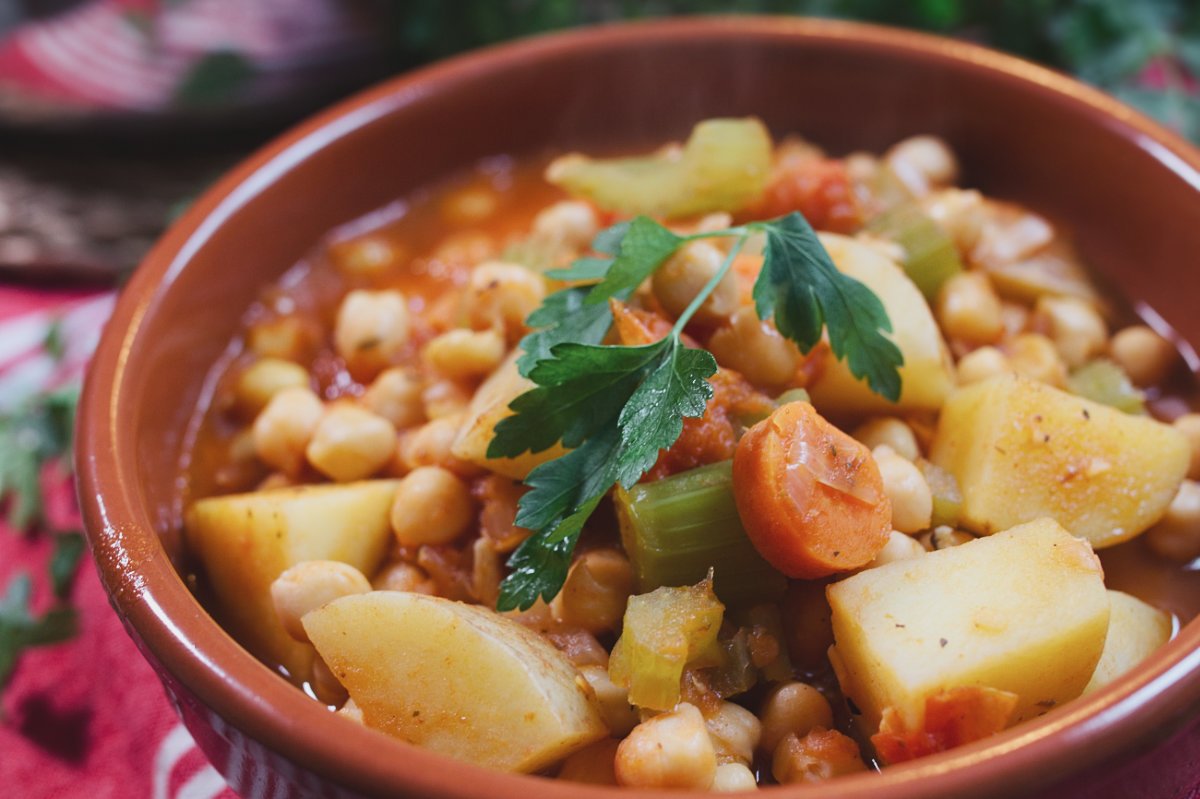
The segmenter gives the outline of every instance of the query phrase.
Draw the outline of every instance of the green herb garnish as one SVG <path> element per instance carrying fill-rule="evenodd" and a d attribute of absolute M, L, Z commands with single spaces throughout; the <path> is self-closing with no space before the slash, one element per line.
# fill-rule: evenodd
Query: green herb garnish
<path fill-rule="evenodd" d="M 751 234 L 765 234 L 764 264 L 753 291 L 759 318 L 774 319 L 779 330 L 808 353 L 826 329 L 831 350 L 877 393 L 892 401 L 899 399 L 901 352 L 885 334 L 893 329 L 881 302 L 866 286 L 838 271 L 804 217 L 795 212 L 781 219 L 680 236 L 644 216 L 600 232 L 592 248 L 607 257 L 578 259 L 569 269 L 548 273 L 558 279 L 598 282 L 570 287 L 549 296 L 527 321 L 536 329 L 522 341 L 521 373 L 537 385 L 510 404 L 514 414 L 498 423 L 488 457 L 512 457 L 545 450 L 559 441 L 571 451 L 532 470 L 525 481 L 530 490 L 521 499 L 515 524 L 534 531 L 508 561 L 512 571 L 501 587 L 498 610 L 527 609 L 541 597 L 550 600 L 562 587 L 582 526 L 612 486 L 632 487 L 682 432 L 683 419 L 702 416 L 713 391 L 707 379 L 717 372 L 717 362 L 709 352 L 684 345 L 681 335 L 688 322 L 727 273 Z M 733 238 L 724 262 L 662 340 L 643 346 L 602 345 L 613 320 L 608 300 L 625 300 L 686 242 L 702 238 Z"/>

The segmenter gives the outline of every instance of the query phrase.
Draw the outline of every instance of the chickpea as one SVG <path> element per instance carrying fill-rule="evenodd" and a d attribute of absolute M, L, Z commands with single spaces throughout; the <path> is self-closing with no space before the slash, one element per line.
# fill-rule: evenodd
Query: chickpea
<path fill-rule="evenodd" d="M 618 747 L 615 762 L 615 770 L 618 784 L 629 787 L 705 790 L 712 784 L 717 768 L 716 755 L 700 712 L 693 704 L 681 703 L 673 711 L 655 716 L 637 725 Z"/>
<path fill-rule="evenodd" d="M 1126 373 L 1137 387 L 1148 387 L 1160 383 L 1168 374 L 1178 355 L 1173 345 L 1146 325 L 1135 325 L 1124 329 L 1115 334 L 1109 343 L 1110 356 Z"/>
<path fill-rule="evenodd" d="M 388 420 L 399 431 L 415 426 L 425 419 L 422 401 L 422 381 L 410 368 L 396 367 L 385 370 L 379 374 L 362 395 L 363 405 L 372 412 Z"/>
<path fill-rule="evenodd" d="M 1034 311 L 1035 326 L 1046 334 L 1054 343 L 1067 366 L 1073 368 L 1081 366 L 1089 360 L 1103 352 L 1108 342 L 1107 326 L 1092 304 L 1079 298 L 1042 296 L 1038 301 Z"/>
<path fill-rule="evenodd" d="M 884 159 L 901 180 L 918 196 L 924 195 L 932 188 L 954 184 L 958 174 L 958 164 L 954 154 L 942 139 L 928 135 L 920 135 L 905 139 L 895 144 L 886 152 Z"/>
<path fill-rule="evenodd" d="M 887 445 L 876 446 L 872 452 L 881 474 L 884 490 L 892 506 L 892 519 L 894 528 L 903 533 L 914 533 L 929 527 L 932 514 L 932 492 L 924 476 L 915 464 L 899 455 Z"/>
<path fill-rule="evenodd" d="M 850 180 L 856 183 L 867 183 L 875 179 L 879 169 L 879 159 L 872 153 L 861 151 L 856 151 L 846 155 L 843 159 L 843 165 Z"/>
<path fill-rule="evenodd" d="M 442 334 L 430 341 L 423 350 L 423 357 L 429 365 L 442 375 L 458 381 L 482 377 L 495 370 L 504 359 L 506 352 L 506 344 L 502 335 L 495 330 L 478 331 L 455 329 Z"/>
<path fill-rule="evenodd" d="M 707 729 L 717 755 L 718 762 L 739 762 L 747 765 L 752 761 L 755 749 L 759 744 L 762 732 L 762 725 L 758 718 L 749 710 L 733 702 L 723 701 L 715 712 L 711 713 L 706 719 Z"/>
<path fill-rule="evenodd" d="M 292 362 L 277 358 L 262 358 L 249 366 L 238 376 L 234 389 L 234 398 L 238 409 L 248 417 L 256 416 L 268 403 L 273 396 L 285 388 L 309 386 L 309 375 L 304 368 Z"/>
<path fill-rule="evenodd" d="M 474 508 L 469 489 L 462 480 L 446 469 L 436 466 L 422 466 L 415 469 L 401 480 L 391 507 L 391 526 L 398 541 L 405 546 L 433 545 L 450 543 L 465 533 L 474 522 Z"/>
<path fill-rule="evenodd" d="M 384 237 L 372 234 L 362 237 L 336 243 L 329 247 L 328 254 L 335 268 L 344 274 L 352 276 L 372 277 L 380 275 L 399 265 L 402 261 L 404 254 L 403 250 Z"/>
<path fill-rule="evenodd" d="M 696 240 L 686 244 L 657 270 L 652 277 L 652 287 L 655 295 L 665 310 L 673 317 L 678 318 L 719 270 L 726 256 L 724 252 L 707 240 Z M 692 317 L 694 321 L 703 325 L 714 325 L 726 320 L 739 306 L 739 291 L 736 276 L 730 271 L 721 281 Z"/>
<path fill-rule="evenodd" d="M 436 586 L 425 571 L 415 564 L 399 561 L 386 567 L 378 573 L 372 581 L 372 587 L 377 590 L 399 591 L 431 595 L 436 594 Z"/>
<path fill-rule="evenodd" d="M 400 459 L 403 466 L 410 471 L 423 466 L 438 466 L 449 469 L 458 474 L 464 474 L 463 463 L 453 456 L 452 447 L 460 432 L 461 417 L 449 416 L 433 420 L 407 433 L 400 441 Z"/>
<path fill-rule="evenodd" d="M 565 759 L 558 773 L 558 779 L 578 783 L 604 785 L 617 785 L 614 762 L 620 742 L 614 738 L 605 738 L 574 753 Z"/>
<path fill-rule="evenodd" d="M 564 248 L 575 251 L 588 247 L 597 233 L 599 226 L 596 214 L 591 205 L 581 201 L 562 201 L 546 208 L 537 214 L 532 225 L 532 234 L 542 240 L 561 244 Z"/>
<path fill-rule="evenodd" d="M 918 537 L 918 541 L 926 551 L 935 551 L 957 546 L 974 540 L 974 535 L 945 525 L 941 525 Z"/>
<path fill-rule="evenodd" d="M 487 261 L 476 266 L 469 277 L 466 289 L 466 302 L 468 315 L 472 326 L 476 329 L 490 329 L 499 325 L 504 330 L 509 342 L 514 342 L 525 333 L 525 318 L 541 304 L 546 292 L 545 281 L 541 276 L 518 264 L 495 261 Z"/>
<path fill-rule="evenodd" d="M 392 458 L 396 447 L 396 432 L 389 421 L 362 408 L 340 401 L 327 410 L 315 429 L 306 449 L 306 456 L 310 464 L 323 474 L 337 482 L 349 482 L 366 478 L 378 471 Z"/>
<path fill-rule="evenodd" d="M 915 435 L 910 427 L 901 420 L 894 417 L 874 417 L 860 424 L 851 435 L 870 449 L 884 444 L 906 459 L 912 461 L 919 457 L 920 452 Z"/>
<path fill-rule="evenodd" d="M 311 669 L 310 686 L 317 699 L 328 706 L 333 706 L 342 704 L 348 700 L 348 692 L 322 658 L 318 655 L 314 657 Z"/>
<path fill-rule="evenodd" d="M 803 362 L 803 358 L 794 343 L 787 340 L 768 322 L 760 321 L 753 307 L 743 307 L 734 312 L 729 325 L 716 330 L 708 341 L 708 348 L 721 364 L 740 372 L 754 384 L 779 389 L 795 382 L 798 369 Z"/>
<path fill-rule="evenodd" d="M 1036 214 L 1002 204 L 985 201 L 986 220 L 977 243 L 970 254 L 971 261 L 993 267 L 1012 263 L 1032 255 L 1053 242 L 1055 235 L 1054 228 L 1044 219 Z"/>
<path fill-rule="evenodd" d="M 1191 460 L 1187 477 L 1194 480 L 1200 479 L 1200 414 L 1188 413 L 1177 418 L 1172 425 L 1188 439 L 1191 450 Z"/>
<path fill-rule="evenodd" d="M 712 792 L 739 792 L 756 790 L 758 786 L 755 776 L 748 766 L 739 762 L 731 762 L 718 765 L 713 782 L 709 789 Z"/>
<path fill-rule="evenodd" d="M 872 568 L 894 562 L 913 558 L 923 555 L 926 551 L 923 545 L 917 539 L 893 529 L 889 535 L 888 541 L 876 556 L 874 560 L 864 568 Z"/>
<path fill-rule="evenodd" d="M 490 187 L 474 185 L 459 189 L 442 201 L 440 210 L 443 218 L 452 226 L 463 226 L 477 223 L 489 217 L 495 212 L 500 199 L 496 191 Z"/>
<path fill-rule="evenodd" d="M 355 290 L 347 294 L 339 308 L 334 331 L 335 348 L 353 374 L 371 377 L 397 360 L 409 343 L 411 322 L 406 298 L 400 292 L 392 290 L 377 291 Z"/>
<path fill-rule="evenodd" d="M 1003 352 L 993 346 L 985 346 L 970 352 L 958 361 L 956 369 L 956 376 L 958 385 L 966 385 L 980 381 L 996 375 L 1012 372 L 1013 370 L 1008 358 Z"/>
<path fill-rule="evenodd" d="M 612 682 L 606 666 L 597 664 L 589 664 L 578 667 L 580 672 L 594 693 L 599 711 L 611 735 L 619 737 L 626 735 L 638 724 L 639 720 L 637 709 L 629 703 L 627 690 Z"/>
<path fill-rule="evenodd" d="M 431 256 L 433 261 L 467 266 L 480 263 L 495 252 L 495 243 L 487 234 L 477 230 L 467 230 L 452 233 L 443 239 Z"/>
<path fill-rule="evenodd" d="M 551 607 L 555 617 L 561 621 L 578 626 L 595 634 L 616 630 L 622 621 L 628 600 L 634 589 L 634 573 L 628 558 L 617 549 L 596 549 L 581 555 L 572 565 L 562 589 L 552 602 Z"/>
<path fill-rule="evenodd" d="M 820 691 L 806 683 L 795 681 L 782 684 L 768 696 L 760 713 L 761 723 L 761 734 L 759 745 L 763 752 L 774 752 L 784 737 L 791 734 L 802 736 L 817 728 L 830 728 L 833 723 L 832 708 Z"/>
<path fill-rule="evenodd" d="M 1004 340 L 1008 340 L 1028 331 L 1032 314 L 1031 310 L 1025 306 L 1014 302 L 1002 302 L 1001 309 L 1001 315 L 1004 326 Z"/>
<path fill-rule="evenodd" d="M 1026 333 L 1016 337 L 1005 346 L 1011 367 L 1017 373 L 1058 388 L 1065 388 L 1067 372 L 1065 365 L 1053 343 L 1044 335 L 1033 333 Z"/>
<path fill-rule="evenodd" d="M 259 458 L 268 465 L 288 475 L 295 475 L 304 464 L 304 452 L 324 413 L 324 406 L 316 394 L 306 387 L 295 387 L 281 390 L 275 394 L 255 420 L 253 427 L 254 446 Z"/>
<path fill-rule="evenodd" d="M 972 345 L 990 344 L 999 340 L 1004 332 L 1000 301 L 988 277 L 980 272 L 963 272 L 946 280 L 939 292 L 936 304 L 937 319 L 948 337 Z"/>
<path fill-rule="evenodd" d="M 922 206 L 925 211 L 950 237 L 959 253 L 970 253 L 979 241 L 986 218 L 983 200 L 978 191 L 949 188 L 937 192 L 923 199 Z"/>
<path fill-rule="evenodd" d="M 283 571 L 270 585 L 270 594 L 275 611 L 283 627 L 291 637 L 298 641 L 307 642 L 308 638 L 302 624 L 302 618 L 307 614 L 338 598 L 370 592 L 371 585 L 365 576 L 351 565 L 337 561 L 313 560 L 299 563 Z"/>
<path fill-rule="evenodd" d="M 262 357 L 269 357 L 292 361 L 299 361 L 314 341 L 311 329 L 298 316 L 286 315 L 255 323 L 248 332 L 247 345 L 250 351 Z"/>
<path fill-rule="evenodd" d="M 835 777 L 867 770 L 856 743 L 847 736 L 836 731 L 817 728 L 802 738 L 794 734 L 788 734 L 774 751 L 772 773 L 780 784 L 809 783 L 821 782 Z"/>
<path fill-rule="evenodd" d="M 696 223 L 695 232 L 715 232 L 732 226 L 733 222 L 732 216 L 727 212 L 720 211 L 707 214 Z"/>
<path fill-rule="evenodd" d="M 447 379 L 431 381 L 421 392 L 421 400 L 425 416 L 432 420 L 448 417 L 460 416 L 466 412 L 472 397 L 470 390 L 457 381 Z"/>
<path fill-rule="evenodd" d="M 1161 520 L 1145 534 L 1147 545 L 1158 555 L 1179 562 L 1186 563 L 1200 557 L 1200 483 L 1186 479 Z"/>

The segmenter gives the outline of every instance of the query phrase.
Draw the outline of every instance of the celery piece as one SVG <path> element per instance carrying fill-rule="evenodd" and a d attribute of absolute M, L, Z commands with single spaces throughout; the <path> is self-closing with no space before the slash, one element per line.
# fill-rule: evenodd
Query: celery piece
<path fill-rule="evenodd" d="M 716 211 L 737 211 L 755 201 L 764 191 L 770 169 L 772 141 L 764 125 L 756 118 L 710 119 L 697 124 L 682 149 L 645 156 L 605 159 L 593 159 L 576 153 L 557 158 L 546 171 L 547 180 L 576 195 L 587 198 L 603 209 L 632 215 L 643 214 L 657 217 L 678 218 Z"/>
<path fill-rule="evenodd" d="M 623 545 L 633 564 L 638 590 L 647 591 L 662 586 L 691 585 L 713 569 L 716 592 L 723 601 L 735 605 L 778 600 L 786 589 L 786 578 L 763 560 L 746 536 L 733 497 L 731 461 L 722 461 L 624 490 L 618 488 L 615 501 Z"/>
<path fill-rule="evenodd" d="M 1113 361 L 1103 358 L 1099 358 L 1086 363 L 1068 376 L 1068 386 L 1071 392 L 1090 400 L 1113 407 L 1128 414 L 1140 415 L 1145 413 L 1144 394 L 1132 384 L 1125 372 Z"/>
<path fill-rule="evenodd" d="M 941 287 L 946 280 L 964 269 L 954 243 L 947 233 L 914 202 L 900 204 L 876 216 L 865 228 L 868 233 L 892 241 L 905 251 L 903 266 L 906 272 L 930 303 L 934 302 Z"/>
<path fill-rule="evenodd" d="M 626 608 L 621 635 L 612 651 L 609 664 L 609 676 L 615 684 L 628 690 L 630 703 L 643 708 L 668 711 L 680 701 L 680 682 L 685 666 L 699 656 L 712 658 L 725 608 L 713 593 L 711 579 L 706 578 L 694 586 L 657 588 L 652 592 L 631 597 Z"/>
<path fill-rule="evenodd" d="M 774 399 L 775 406 L 779 407 L 792 402 L 811 402 L 811 397 L 805 388 L 793 388 L 784 392 Z"/>
<path fill-rule="evenodd" d="M 912 203 L 915 199 L 915 195 L 893 169 L 884 162 L 880 162 L 872 177 L 866 182 L 864 187 L 870 195 L 873 201 L 873 206 L 881 213 L 903 204 Z"/>
<path fill-rule="evenodd" d="M 960 488 L 953 474 L 922 458 L 918 458 L 916 464 L 929 485 L 933 499 L 931 527 L 946 526 L 955 527 L 959 524 L 963 500 Z"/>

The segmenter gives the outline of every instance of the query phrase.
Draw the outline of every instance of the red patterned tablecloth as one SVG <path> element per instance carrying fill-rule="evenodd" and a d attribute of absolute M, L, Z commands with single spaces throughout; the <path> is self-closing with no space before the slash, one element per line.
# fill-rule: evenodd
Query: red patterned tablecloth
<path fill-rule="evenodd" d="M 79 635 L 66 643 L 26 651 L 0 701 L 0 797 L 24 799 L 236 799 L 217 772 L 207 762 L 173 712 L 152 669 L 137 650 L 108 602 L 92 562 L 84 557 L 70 597 L 79 614 Z M 34 393 L 77 381 L 114 300 L 111 293 L 52 292 L 0 287 L 0 409 L 12 408 Z M 18 572 L 44 575 L 52 543 L 49 536 L 30 536 L 0 524 L 0 586 L 5 586 Z M 71 480 L 51 468 L 44 474 L 43 487 L 47 516 L 55 529 L 79 528 Z M 33 610 L 41 613 L 50 603 L 48 580 L 34 578 Z M 42 346 L 52 323 L 60 329 L 63 351 L 57 358 Z"/>

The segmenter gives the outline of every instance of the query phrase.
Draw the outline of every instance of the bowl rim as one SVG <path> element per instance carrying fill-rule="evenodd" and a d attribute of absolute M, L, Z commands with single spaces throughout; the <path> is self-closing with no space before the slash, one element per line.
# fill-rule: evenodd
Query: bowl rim
<path fill-rule="evenodd" d="M 842 46 L 884 52 L 926 64 L 981 73 L 1053 103 L 1063 104 L 1123 137 L 1200 191 L 1200 153 L 1173 133 L 1107 95 L 1052 70 L 974 44 L 918 33 L 859 23 L 790 17 L 702 16 L 594 26 L 538 36 L 465 54 L 398 76 L 340 102 L 286 132 L 252 154 L 204 193 L 155 245 L 126 287 L 102 336 L 84 385 L 76 443 L 79 500 L 88 537 L 110 599 L 140 647 L 208 709 L 220 726 L 259 741 L 270 752 L 344 787 L 370 795 L 387 795 L 402 786 L 416 796 L 468 799 L 479 794 L 468 787 L 486 785 L 489 795 L 506 799 L 549 798 L 562 790 L 554 781 L 493 772 L 395 741 L 332 714 L 281 679 L 234 642 L 200 606 L 166 556 L 149 512 L 139 502 L 132 458 L 117 459 L 125 369 L 144 320 L 207 239 L 266 186 L 337 139 L 457 83 L 573 51 L 711 38 Z M 892 798 L 1018 795 L 1089 767 L 1151 747 L 1200 716 L 1200 619 L 1195 619 L 1141 666 L 1102 690 L 990 739 L 872 774 L 846 777 L 821 785 L 777 789 L 813 797 L 872 797 L 882 789 Z M 614 789 L 572 784 L 572 795 L 612 798 Z"/>

